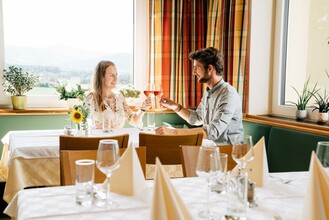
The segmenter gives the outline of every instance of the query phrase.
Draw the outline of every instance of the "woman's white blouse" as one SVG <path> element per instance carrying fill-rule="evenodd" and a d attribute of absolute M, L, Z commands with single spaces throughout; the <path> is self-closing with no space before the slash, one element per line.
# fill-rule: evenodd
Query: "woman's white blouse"
<path fill-rule="evenodd" d="M 122 128 L 126 120 L 130 124 L 135 127 L 142 127 L 142 122 L 138 123 L 134 123 L 133 117 L 135 113 L 131 110 L 122 94 L 119 92 L 115 92 L 115 97 L 108 99 L 104 99 L 104 104 L 106 108 L 104 111 L 100 111 L 93 94 L 92 93 L 87 96 L 85 101 L 90 110 L 90 116 L 94 125 L 96 129 L 102 128 L 103 119 L 107 117 L 109 118 L 111 124 L 111 128 Z"/>

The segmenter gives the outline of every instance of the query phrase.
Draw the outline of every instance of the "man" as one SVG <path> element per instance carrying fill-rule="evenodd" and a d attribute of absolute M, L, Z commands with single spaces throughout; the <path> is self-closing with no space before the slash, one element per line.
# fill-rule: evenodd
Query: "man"
<path fill-rule="evenodd" d="M 235 88 L 222 79 L 223 67 L 223 61 L 220 51 L 212 47 L 198 50 L 189 54 L 190 60 L 193 60 L 193 75 L 197 76 L 200 83 L 205 83 L 207 88 L 203 95 L 202 99 L 196 110 L 189 110 L 183 107 L 179 104 L 167 98 L 163 98 L 160 100 L 160 104 L 165 107 L 173 110 L 181 117 L 186 120 L 189 124 L 198 126 L 202 124 L 202 127 L 187 129 L 173 129 L 162 126 L 156 129 L 156 134 L 190 134 L 203 132 L 205 138 L 212 140 L 218 145 L 232 144 L 233 140 L 236 135 L 243 135 L 242 114 L 242 108 L 241 99 Z"/>

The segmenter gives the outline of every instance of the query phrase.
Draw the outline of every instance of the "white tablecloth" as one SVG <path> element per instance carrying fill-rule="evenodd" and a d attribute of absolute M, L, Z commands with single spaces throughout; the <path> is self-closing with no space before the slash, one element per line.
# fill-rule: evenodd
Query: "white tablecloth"
<path fill-rule="evenodd" d="M 19 218 L 17 220 L 26 219 L 77 219 L 81 220 L 94 219 L 139 219 L 144 220 L 150 218 L 150 210 L 152 198 L 152 192 L 153 181 L 147 181 L 148 189 L 137 196 L 130 197 L 112 193 L 111 196 L 120 206 L 114 210 L 106 210 L 95 206 L 87 207 L 82 207 L 75 204 L 75 190 L 74 186 L 64 187 L 57 187 L 23 190 L 19 192 L 15 200 L 13 200 L 5 211 L 10 216 Z M 258 206 L 254 208 L 249 208 L 247 212 L 247 218 L 250 220 L 254 219 L 257 220 L 275 219 L 273 215 L 280 215 L 283 220 L 295 220 L 301 218 L 308 177 L 308 172 L 294 172 L 292 173 L 281 173 L 271 174 L 270 182 L 264 187 L 255 189 L 255 199 Z M 194 218 L 199 220 L 198 213 L 204 209 L 206 201 L 206 190 L 207 186 L 204 180 L 197 177 L 195 178 L 184 178 L 172 179 L 173 184 Z M 219 212 L 222 216 L 226 214 L 226 196 L 211 192 L 209 209 Z M 286 184 L 280 179 L 287 180 L 287 178 L 293 182 Z"/>
<path fill-rule="evenodd" d="M 11 131 L 6 134 L 2 139 L 3 144 L 8 144 L 9 148 L 9 154 L 8 163 L 10 163 L 10 160 L 14 158 L 21 157 L 26 159 L 39 158 L 59 158 L 59 135 L 64 134 L 62 130 L 29 130 L 27 131 Z M 93 130 L 90 136 L 113 136 L 120 135 L 125 133 L 129 133 L 129 144 L 136 145 L 138 144 L 140 130 L 136 128 L 122 128 L 120 129 L 113 129 L 113 131 L 108 133 L 104 133 L 100 130 Z"/>
<path fill-rule="evenodd" d="M 26 187 L 41 186 L 54 186 L 59 185 L 59 135 L 64 134 L 64 130 L 26 130 L 22 131 L 9 131 L 1 140 L 4 145 L 8 146 L 8 156 L 7 160 L 8 168 L 7 182 L 3 197 L 6 202 L 10 202 L 19 190 Z M 140 129 L 136 128 L 118 128 L 108 133 L 104 133 L 100 130 L 92 130 L 90 136 L 114 136 L 129 133 L 129 144 L 135 147 L 138 146 Z M 203 144 L 208 144 L 212 141 L 203 138 Z M 155 131 L 142 131 L 152 133 Z M 150 176 L 148 172 L 146 176 Z"/>

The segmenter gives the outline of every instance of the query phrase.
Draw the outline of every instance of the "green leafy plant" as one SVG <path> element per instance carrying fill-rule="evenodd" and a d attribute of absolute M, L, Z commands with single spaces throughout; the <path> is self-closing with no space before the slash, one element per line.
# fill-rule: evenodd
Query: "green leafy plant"
<path fill-rule="evenodd" d="M 124 97 L 127 98 L 138 98 L 140 96 L 141 92 L 140 90 L 136 89 L 133 85 L 129 84 L 127 84 L 127 85 L 123 87 L 119 90 Z"/>
<path fill-rule="evenodd" d="M 69 99 L 70 98 L 78 98 L 79 100 L 83 100 L 85 97 L 85 90 L 80 86 L 82 85 L 77 84 L 77 88 L 71 88 L 71 90 L 67 90 L 66 88 L 66 84 L 61 85 L 60 83 L 58 86 L 55 86 L 56 91 L 60 94 L 60 100 L 64 99 L 65 100 Z"/>
<path fill-rule="evenodd" d="M 4 91 L 9 93 L 14 96 L 22 96 L 27 92 L 31 90 L 38 84 L 39 80 L 38 76 L 37 76 L 32 73 L 27 72 L 23 72 L 22 68 L 17 67 L 13 66 L 9 66 L 8 70 L 4 69 L 3 72 L 3 76 L 4 82 L 2 83 Z"/>
<path fill-rule="evenodd" d="M 309 90 L 308 88 L 310 77 L 309 77 L 307 81 L 304 83 L 303 90 L 300 92 L 298 92 L 296 88 L 292 86 L 292 87 L 297 94 L 298 95 L 298 99 L 297 102 L 290 101 L 286 102 L 289 103 L 294 104 L 297 108 L 297 110 L 305 110 L 309 101 L 314 95 L 315 94 L 320 90 L 318 89 L 317 88 L 317 82 L 312 89 L 313 90 Z"/>
<path fill-rule="evenodd" d="M 326 91 L 325 91 L 323 96 L 320 95 L 318 91 L 317 93 L 313 95 L 315 99 L 316 105 L 317 103 L 317 106 L 313 106 L 313 108 L 312 112 L 316 110 L 317 110 L 321 113 L 325 113 L 329 111 L 329 103 L 328 101 L 329 97 L 326 93 Z"/>

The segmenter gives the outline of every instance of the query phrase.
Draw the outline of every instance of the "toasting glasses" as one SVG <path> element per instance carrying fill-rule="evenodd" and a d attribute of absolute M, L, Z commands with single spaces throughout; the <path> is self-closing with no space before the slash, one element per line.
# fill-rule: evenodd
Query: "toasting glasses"
<path fill-rule="evenodd" d="M 98 206 L 104 207 L 109 209 L 117 207 L 118 205 L 110 199 L 110 179 L 111 175 L 120 165 L 120 155 L 119 151 L 118 142 L 117 140 L 106 139 L 104 140 L 100 140 L 97 153 L 97 158 L 96 163 L 97 167 L 100 171 L 106 175 L 107 186 L 106 193 L 106 200 L 104 201 L 99 203 Z"/>
<path fill-rule="evenodd" d="M 220 175 L 221 169 L 219 151 L 218 147 L 200 147 L 197 163 L 196 170 L 196 174 L 200 177 L 204 178 L 207 182 L 207 201 L 206 210 L 203 211 L 199 213 L 199 216 L 203 218 L 211 219 L 214 217 L 219 215 L 219 213 L 217 213 L 210 211 L 209 206 L 209 196 L 211 189 L 211 184 L 213 180 L 218 178 L 217 177 Z"/>

